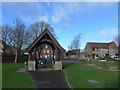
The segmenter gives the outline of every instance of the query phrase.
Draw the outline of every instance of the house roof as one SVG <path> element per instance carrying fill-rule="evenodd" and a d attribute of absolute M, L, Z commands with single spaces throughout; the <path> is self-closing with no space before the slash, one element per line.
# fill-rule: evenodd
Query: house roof
<path fill-rule="evenodd" d="M 92 48 L 101 48 L 108 49 L 111 44 L 115 42 L 103 43 L 91 42 L 87 42 L 88 45 Z"/>
<path fill-rule="evenodd" d="M 51 33 L 48 29 L 46 29 L 35 39 L 37 40 L 34 40 L 32 44 L 26 49 L 26 52 L 28 52 L 33 49 L 36 44 L 43 38 L 46 33 L 48 34 L 51 39 L 54 43 L 54 45 L 56 45 L 61 51 L 65 51 L 65 50 L 58 42 Z"/>
<path fill-rule="evenodd" d="M 81 50 L 79 49 L 75 49 L 71 50 L 67 50 L 70 51 L 77 52 Z"/>

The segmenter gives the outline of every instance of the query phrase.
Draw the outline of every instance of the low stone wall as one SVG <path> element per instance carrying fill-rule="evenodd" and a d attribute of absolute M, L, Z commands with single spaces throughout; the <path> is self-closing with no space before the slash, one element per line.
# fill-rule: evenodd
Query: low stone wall
<path fill-rule="evenodd" d="M 29 71 L 35 71 L 36 69 L 36 62 L 34 61 L 30 61 L 29 59 L 27 67 L 28 72 Z M 55 61 L 55 64 L 52 65 L 53 70 L 62 70 L 62 61 Z"/>
<path fill-rule="evenodd" d="M 35 71 L 36 69 L 36 63 L 37 62 L 33 61 L 28 60 L 28 64 L 27 69 L 29 71 Z"/>
<path fill-rule="evenodd" d="M 62 62 L 60 61 L 55 61 L 55 64 L 53 64 L 53 69 L 56 70 L 62 70 Z"/>

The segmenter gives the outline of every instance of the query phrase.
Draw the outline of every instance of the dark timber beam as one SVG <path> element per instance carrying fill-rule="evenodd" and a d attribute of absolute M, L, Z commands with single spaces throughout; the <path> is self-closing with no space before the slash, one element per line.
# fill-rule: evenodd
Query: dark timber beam
<path fill-rule="evenodd" d="M 55 60 L 54 55 L 55 57 L 55 51 L 53 49 L 53 61 L 55 65 Z"/>
<path fill-rule="evenodd" d="M 33 58 L 36 62 L 36 48 L 35 46 L 33 53 L 34 52 Z"/>
<path fill-rule="evenodd" d="M 58 51 L 57 46 L 55 52 L 56 52 L 55 61 L 58 61 Z"/>
<path fill-rule="evenodd" d="M 29 60 L 33 59 L 31 58 L 32 54 L 31 51 L 28 55 L 28 60 Z"/>
<path fill-rule="evenodd" d="M 40 45 L 38 48 L 38 54 L 40 60 Z"/>

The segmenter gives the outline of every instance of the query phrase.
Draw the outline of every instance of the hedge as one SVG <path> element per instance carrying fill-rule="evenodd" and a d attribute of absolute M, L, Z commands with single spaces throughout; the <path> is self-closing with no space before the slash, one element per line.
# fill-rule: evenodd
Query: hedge
<path fill-rule="evenodd" d="M 14 63 L 15 59 L 15 55 L 11 54 L 2 54 L 2 63 Z M 17 62 L 19 63 L 23 63 L 28 60 L 28 55 L 18 55 Z"/>

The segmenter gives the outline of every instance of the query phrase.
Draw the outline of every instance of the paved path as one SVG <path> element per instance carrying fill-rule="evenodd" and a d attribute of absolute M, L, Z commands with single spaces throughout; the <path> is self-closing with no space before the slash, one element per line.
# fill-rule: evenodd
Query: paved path
<path fill-rule="evenodd" d="M 59 71 L 47 70 L 38 70 L 34 72 L 29 72 L 30 76 L 31 75 L 34 80 L 36 84 L 36 87 L 39 88 L 66 88 L 70 89 L 70 88 L 67 83 L 66 80 L 65 75 L 63 71 Z"/>
<path fill-rule="evenodd" d="M 82 61 L 79 60 L 62 60 L 63 63 L 78 63 Z"/>

